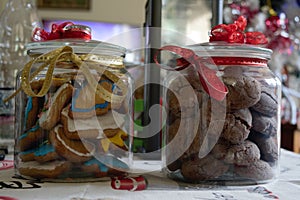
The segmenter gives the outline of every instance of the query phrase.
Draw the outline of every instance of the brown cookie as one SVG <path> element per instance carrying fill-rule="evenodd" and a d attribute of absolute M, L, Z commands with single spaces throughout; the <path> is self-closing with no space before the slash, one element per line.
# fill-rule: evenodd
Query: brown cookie
<path fill-rule="evenodd" d="M 106 176 L 121 176 L 126 174 L 129 169 L 128 165 L 122 161 L 117 158 L 113 156 L 103 155 L 105 156 L 100 156 L 92 159 L 83 163 L 82 169 L 86 172 L 89 172 L 94 174 L 98 178 Z"/>
<path fill-rule="evenodd" d="M 54 93 L 53 94 L 49 92 L 46 97 L 47 97 L 43 110 L 40 114 L 39 125 L 40 123 L 41 128 L 45 129 L 46 130 L 51 130 L 60 120 L 61 112 L 66 105 L 70 102 L 72 95 L 73 90 L 73 86 L 69 83 L 65 83 Z"/>
<path fill-rule="evenodd" d="M 70 77 L 66 77 L 67 76 L 63 77 L 52 77 L 50 89 L 48 90 L 53 91 L 58 90 L 56 89 L 66 83 L 71 83 L 72 78 Z M 33 90 L 40 90 L 42 87 L 45 80 L 46 79 L 37 79 L 39 80 L 35 80 L 30 83 L 31 86 Z"/>
<path fill-rule="evenodd" d="M 173 162 L 178 159 L 183 160 L 184 160 L 188 158 L 193 154 L 197 154 L 199 151 L 201 142 L 200 139 L 200 134 L 198 134 L 198 125 L 195 124 L 193 120 L 189 119 L 177 119 L 176 121 L 169 126 L 166 127 L 168 135 L 167 134 L 166 140 L 167 144 L 166 149 L 166 160 L 168 164 L 174 163 Z M 189 135 L 187 138 L 187 134 Z M 193 130 L 192 132 L 190 131 Z"/>
<path fill-rule="evenodd" d="M 44 131 L 40 128 L 39 124 L 36 124 L 36 125 L 24 133 L 18 138 L 17 139 L 17 146 L 19 151 L 25 151 L 30 149 L 34 149 L 38 147 L 43 140 L 45 139 L 46 135 Z"/>
<path fill-rule="evenodd" d="M 34 153 L 36 149 L 28 149 L 30 150 L 23 151 L 18 153 L 18 155 L 21 160 L 21 161 L 26 162 L 30 161 L 34 161 L 35 159 Z"/>
<path fill-rule="evenodd" d="M 27 100 L 25 111 L 25 117 L 24 115 L 25 125 L 25 129 L 27 130 L 34 126 L 37 122 L 38 118 L 38 115 L 40 112 L 44 103 L 44 98 L 36 97 L 28 97 Z"/>
<path fill-rule="evenodd" d="M 278 111 L 278 104 L 277 100 L 278 98 L 275 93 L 275 90 L 273 91 L 267 87 L 266 86 L 262 86 L 261 97 L 259 101 L 254 105 L 250 108 L 253 109 L 255 111 L 267 116 L 272 117 L 276 115 Z"/>
<path fill-rule="evenodd" d="M 60 161 L 57 160 L 53 161 L 44 163 L 40 163 L 35 161 L 25 162 L 20 162 L 19 165 L 18 170 L 20 174 L 24 176 L 28 176 L 34 178 L 56 178 L 61 175 L 65 172 L 69 170 L 70 166 L 70 163 L 65 161 Z"/>
<path fill-rule="evenodd" d="M 238 166 L 246 166 L 250 165 L 260 159 L 260 151 L 256 144 L 248 140 L 246 140 L 246 141 L 240 144 L 231 146 L 229 150 L 228 151 L 226 158 L 223 160 L 227 163 L 234 164 Z"/>
<path fill-rule="evenodd" d="M 240 109 L 227 113 L 225 122 L 223 130 L 221 137 L 227 140 L 233 144 L 236 144 L 241 143 L 246 140 L 250 132 L 250 130 L 252 122 L 252 117 L 251 112 L 247 109 Z"/>
<path fill-rule="evenodd" d="M 62 125 L 57 125 L 54 129 L 50 131 L 49 138 L 51 143 L 54 147 L 57 154 L 69 161 L 77 163 L 78 162 L 83 162 L 91 159 L 93 154 L 95 150 L 95 147 L 90 142 L 77 140 L 71 140 L 66 137 L 64 133 Z"/>
<path fill-rule="evenodd" d="M 167 98 L 166 100 L 168 108 L 172 114 L 178 117 L 187 118 L 192 117 L 198 114 L 200 105 L 202 100 L 202 92 L 197 91 L 192 88 L 192 87 L 188 85 L 189 86 L 184 86 L 180 88 L 179 88 L 177 92 L 173 92 L 169 89 L 167 93 Z"/>
<path fill-rule="evenodd" d="M 279 152 L 277 139 L 274 137 L 268 137 L 260 133 L 253 131 L 252 130 L 249 136 L 249 139 L 255 143 L 258 147 L 260 150 L 261 155 L 261 159 L 268 162 L 271 166 L 272 165 L 277 162 L 278 162 L 279 156 Z"/>
<path fill-rule="evenodd" d="M 273 170 L 267 162 L 260 160 L 258 160 L 247 166 L 235 166 L 235 168 L 234 169 L 237 174 L 238 175 L 244 178 L 249 179 L 253 181 L 263 181 L 273 179 L 275 176 L 275 174 Z"/>
<path fill-rule="evenodd" d="M 261 94 L 261 85 L 259 81 L 258 81 L 254 78 L 246 76 L 241 76 L 240 78 L 234 77 L 223 77 L 223 80 L 228 89 L 228 93 L 226 97 L 227 105 L 230 110 L 247 108 L 251 107 L 259 101 Z"/>
<path fill-rule="evenodd" d="M 34 160 L 38 161 L 38 162 L 42 163 L 59 159 L 59 157 L 54 148 L 52 144 L 46 143 L 42 145 L 34 151 Z"/>
<path fill-rule="evenodd" d="M 108 175 L 108 167 L 101 162 L 95 158 L 91 158 L 93 159 L 87 161 L 82 164 L 81 168 L 83 171 L 83 173 L 92 173 L 94 177 L 100 178 L 103 177 L 107 177 Z"/>
<path fill-rule="evenodd" d="M 190 160 L 183 163 L 181 168 L 181 172 L 184 178 L 188 180 L 189 181 L 197 182 L 198 181 L 202 181 L 210 179 L 214 179 L 219 177 L 223 175 L 224 173 L 228 171 L 230 165 L 224 164 L 224 162 L 215 158 L 211 155 L 207 155 L 207 156 L 201 159 L 197 158 L 197 156 L 194 160 Z"/>
<path fill-rule="evenodd" d="M 114 136 L 110 137 L 105 137 L 101 138 L 97 145 L 98 147 L 98 148 L 97 152 L 103 154 L 108 154 L 117 155 L 118 157 L 122 157 L 128 150 L 128 148 L 125 142 L 128 138 L 128 137 L 127 133 L 126 133 L 120 129 Z"/>
<path fill-rule="evenodd" d="M 70 107 L 65 107 L 61 114 L 61 122 L 63 126 L 65 135 L 70 139 L 76 139 L 78 140 L 82 138 L 90 138 L 99 139 L 105 137 L 112 137 L 119 132 L 122 126 L 123 128 L 125 115 L 116 112 L 108 111 L 106 114 L 89 118 L 72 119 L 69 116 Z"/>
<path fill-rule="evenodd" d="M 252 114 L 252 128 L 250 128 L 256 132 L 258 132 L 267 136 L 273 136 L 278 135 L 277 132 L 277 117 L 275 116 L 273 117 L 269 117 L 262 114 L 258 112 L 252 110 L 251 112 Z"/>
<path fill-rule="evenodd" d="M 75 89 L 72 99 L 71 108 L 69 113 L 69 117 L 78 119 L 81 118 L 89 118 L 95 116 L 106 114 L 111 107 L 111 103 L 104 100 L 100 95 L 101 94 L 96 93 L 96 90 L 91 87 L 86 81 L 82 85 L 78 84 L 74 85 Z M 108 91 L 113 92 L 114 85 L 111 81 L 106 79 L 102 79 L 98 84 L 100 84 L 104 89 Z"/>
<path fill-rule="evenodd" d="M 224 140 L 220 140 L 215 146 L 212 151 L 212 155 L 216 158 L 222 160 L 226 163 L 230 164 L 234 164 L 240 166 L 246 166 L 260 159 L 260 151 L 256 144 L 248 140 L 247 140 L 242 143 L 233 145 L 229 143 L 230 142 Z"/>

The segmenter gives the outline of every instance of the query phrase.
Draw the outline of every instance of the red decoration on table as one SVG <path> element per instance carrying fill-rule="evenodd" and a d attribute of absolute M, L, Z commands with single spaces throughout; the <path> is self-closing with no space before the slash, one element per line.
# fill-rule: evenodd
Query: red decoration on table
<path fill-rule="evenodd" d="M 6 196 L 0 196 L 0 200 L 19 200 L 17 199 L 12 197 Z"/>
<path fill-rule="evenodd" d="M 224 41 L 230 43 L 243 43 L 257 45 L 266 44 L 269 42 L 268 41 L 264 34 L 259 32 L 248 32 L 244 33 L 244 31 L 247 25 L 247 21 L 245 17 L 241 16 L 239 16 L 237 20 L 232 24 L 228 24 L 228 25 L 224 24 L 220 24 L 212 28 L 211 33 L 210 39 L 209 40 L 210 42 L 217 41 Z"/>
<path fill-rule="evenodd" d="M 160 65 L 157 60 L 157 56 L 160 51 L 165 50 L 176 53 L 178 55 L 182 56 L 182 58 L 178 59 L 177 60 L 177 67 L 170 70 L 174 70 L 178 71 L 191 66 L 195 68 L 198 73 L 200 81 L 205 91 L 213 98 L 217 100 L 222 101 L 225 97 L 228 92 L 227 88 L 217 75 L 217 71 L 206 66 L 204 63 L 212 64 L 215 65 L 213 62 L 209 63 L 208 59 L 204 59 L 197 55 L 192 50 L 176 46 L 168 45 L 170 46 L 165 46 L 159 49 L 154 57 L 154 61 L 161 67 L 166 69 L 170 69 L 171 68 L 166 68 Z"/>
<path fill-rule="evenodd" d="M 91 38 L 91 31 L 89 27 L 87 26 L 81 25 L 77 25 L 72 22 L 67 21 L 60 24 L 52 24 L 51 31 L 52 32 L 48 32 L 43 29 L 39 28 L 39 27 L 34 30 L 32 40 L 35 41 L 45 41 L 59 39 L 73 38 L 77 38 L 86 40 L 90 40 Z"/>
<path fill-rule="evenodd" d="M 11 160 L 2 160 L 4 161 L 0 161 L 0 170 L 4 170 L 9 169 L 14 167 L 14 162 Z"/>
<path fill-rule="evenodd" d="M 142 176 L 139 176 L 135 177 L 115 177 L 111 179 L 111 186 L 113 189 L 120 190 L 136 191 L 145 190 L 147 187 L 147 183 L 146 179 Z"/>

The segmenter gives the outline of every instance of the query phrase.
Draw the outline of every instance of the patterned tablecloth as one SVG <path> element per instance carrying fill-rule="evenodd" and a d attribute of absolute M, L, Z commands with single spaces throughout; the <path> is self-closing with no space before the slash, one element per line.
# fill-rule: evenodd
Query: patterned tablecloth
<path fill-rule="evenodd" d="M 183 200 L 252 200 L 268 200 L 272 199 L 291 200 L 300 200 L 300 154 L 296 154 L 283 149 L 281 151 L 281 159 L 280 163 L 281 173 L 278 179 L 271 183 L 262 185 L 240 186 L 208 186 L 180 183 L 165 177 L 160 170 L 160 161 L 137 161 L 140 166 L 146 169 L 153 169 L 153 171 L 148 173 L 142 174 L 149 184 L 145 190 L 138 191 L 116 190 L 112 188 L 110 180 L 98 182 L 78 183 L 65 183 L 37 182 L 20 179 L 14 177 L 14 171 L 13 167 L 12 156 L 8 156 L 5 161 L 0 161 L 0 200 L 32 200 L 36 199 L 40 200 L 49 199 L 53 200 L 57 199 L 62 200 L 106 200 L 141 199 L 146 200 L 150 199 L 158 200 L 162 199 Z"/>

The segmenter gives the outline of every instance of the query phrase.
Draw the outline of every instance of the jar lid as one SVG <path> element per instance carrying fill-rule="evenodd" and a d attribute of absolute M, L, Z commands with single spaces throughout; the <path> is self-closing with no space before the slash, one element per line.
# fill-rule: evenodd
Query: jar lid
<path fill-rule="evenodd" d="M 126 49 L 126 48 L 116 45 L 109 43 L 104 42 L 95 40 L 70 39 L 59 39 L 57 40 L 53 40 L 40 42 L 36 42 L 28 43 L 26 46 L 27 50 L 27 54 L 31 56 L 39 54 L 38 55 L 46 53 L 61 47 L 64 46 L 69 46 L 73 48 L 75 54 L 94 54 L 103 55 L 116 56 L 125 57 Z"/>
<path fill-rule="evenodd" d="M 253 58 L 264 59 L 268 60 L 271 58 L 272 50 L 270 49 L 261 47 L 256 45 L 240 44 L 236 43 L 218 42 L 210 42 L 206 43 L 203 43 L 192 45 L 186 47 L 194 51 L 198 56 L 203 57 L 208 57 L 206 56 L 215 57 L 242 57 Z"/>

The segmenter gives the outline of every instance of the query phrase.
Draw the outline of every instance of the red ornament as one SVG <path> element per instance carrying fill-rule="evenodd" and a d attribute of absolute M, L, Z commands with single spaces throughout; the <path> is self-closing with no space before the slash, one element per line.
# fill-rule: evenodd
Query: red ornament
<path fill-rule="evenodd" d="M 288 19 L 283 17 L 281 18 L 278 16 L 272 16 L 268 18 L 267 18 L 265 22 L 266 26 L 266 34 L 270 36 L 273 36 L 275 32 L 281 31 L 283 30 L 288 32 Z"/>
<path fill-rule="evenodd" d="M 147 183 L 146 179 L 142 176 L 137 176 L 139 177 L 115 177 L 111 179 L 111 186 L 113 189 L 120 190 L 136 191 L 145 190 L 147 187 Z"/>
<path fill-rule="evenodd" d="M 292 41 L 288 36 L 278 35 L 272 38 L 267 47 L 273 50 L 274 51 L 278 51 L 282 53 L 284 53 L 291 54 L 292 52 L 291 48 L 292 44 Z"/>

